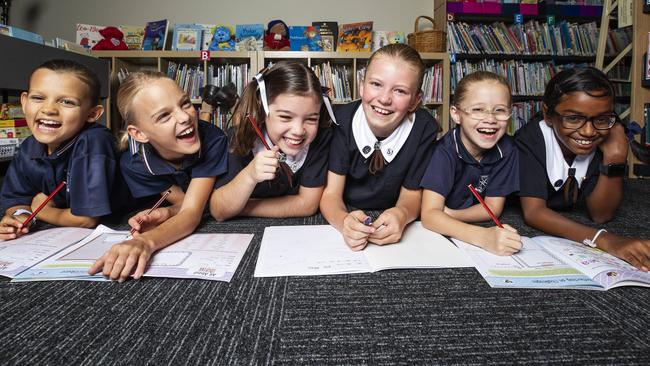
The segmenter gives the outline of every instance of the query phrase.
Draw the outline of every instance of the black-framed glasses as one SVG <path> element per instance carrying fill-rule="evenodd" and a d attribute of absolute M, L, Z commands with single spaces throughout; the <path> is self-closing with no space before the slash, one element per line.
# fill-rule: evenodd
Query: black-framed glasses
<path fill-rule="evenodd" d="M 562 125 L 564 128 L 577 130 L 581 128 L 585 125 L 587 121 L 590 121 L 595 129 L 600 130 L 606 130 L 611 129 L 618 120 L 618 116 L 614 114 L 601 115 L 590 118 L 582 115 L 565 115 L 557 114 L 561 119 Z"/>
<path fill-rule="evenodd" d="M 457 109 L 468 114 L 472 118 L 477 120 L 481 120 L 486 119 L 492 114 L 497 121 L 505 122 L 503 121 L 509 121 L 512 114 L 512 109 L 505 107 L 497 107 L 493 110 L 488 109 L 490 108 L 479 106 L 475 106 L 464 109 L 457 107 Z"/>

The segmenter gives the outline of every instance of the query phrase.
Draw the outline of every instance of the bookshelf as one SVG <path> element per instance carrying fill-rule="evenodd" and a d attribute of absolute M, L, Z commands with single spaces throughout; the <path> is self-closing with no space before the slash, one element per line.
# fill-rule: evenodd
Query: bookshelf
<path fill-rule="evenodd" d="M 637 121 L 643 128 L 644 124 L 644 103 L 650 103 L 650 88 L 641 86 L 641 80 L 645 70 L 644 59 L 644 55 L 648 49 L 648 35 L 650 31 L 650 14 L 643 12 L 643 3 L 646 1 L 634 1 L 633 16 L 633 22 L 634 26 L 633 33 L 633 38 L 634 46 L 632 50 L 631 83 L 631 94 L 630 117 L 630 121 Z M 628 157 L 630 167 L 635 169 L 630 169 L 631 174 L 641 166 L 635 166 L 640 162 L 629 152 Z M 647 172 L 640 172 L 636 175 L 648 176 Z M 647 166 L 644 170 L 648 171 Z"/>
<path fill-rule="evenodd" d="M 246 65 L 248 69 L 246 80 L 250 80 L 256 72 L 274 62 L 285 60 L 296 60 L 302 62 L 311 67 L 320 66 L 327 64 L 331 67 L 345 67 L 347 71 L 347 80 L 350 90 L 349 101 L 359 98 L 358 93 L 359 71 L 364 69 L 371 53 L 311 52 L 287 51 L 214 52 L 210 52 L 210 60 L 201 61 L 199 51 L 92 51 L 93 55 L 109 61 L 112 78 L 116 77 L 116 73 L 122 69 L 133 71 L 145 69 L 161 71 L 166 73 L 170 63 L 186 64 L 194 66 L 198 65 L 207 75 L 211 67 L 216 68 L 228 65 Z M 427 68 L 436 66 L 442 71 L 439 76 L 441 92 L 437 101 L 424 101 L 424 107 L 434 111 L 444 131 L 448 131 L 449 121 L 449 59 L 447 53 L 420 53 Z M 114 107 L 109 111 L 109 125 L 115 133 L 120 127 L 119 115 Z M 334 99 L 334 104 L 346 103 L 346 101 Z"/>

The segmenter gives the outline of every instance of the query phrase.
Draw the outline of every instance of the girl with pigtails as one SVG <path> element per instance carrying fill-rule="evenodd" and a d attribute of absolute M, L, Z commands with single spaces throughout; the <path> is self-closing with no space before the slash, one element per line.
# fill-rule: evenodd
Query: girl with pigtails
<path fill-rule="evenodd" d="M 247 86 L 241 98 L 235 106 L 232 119 L 227 131 L 230 140 L 228 172 L 217 178 L 216 187 L 210 199 L 210 211 L 215 220 L 222 221 L 237 216 L 276 217 L 291 217 L 308 216 L 317 212 L 326 181 L 331 133 L 329 126 L 333 115 L 331 107 L 318 79 L 311 69 L 302 63 L 287 61 L 278 63 L 261 71 Z"/>

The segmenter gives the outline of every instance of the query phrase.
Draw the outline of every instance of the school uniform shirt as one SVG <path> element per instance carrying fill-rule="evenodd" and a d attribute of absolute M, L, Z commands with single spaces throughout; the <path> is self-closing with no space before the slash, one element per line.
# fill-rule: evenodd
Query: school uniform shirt
<path fill-rule="evenodd" d="M 569 209 L 573 207 L 573 202 L 566 202 L 564 196 L 564 190 L 569 174 L 573 174 L 579 183 L 578 194 L 578 202 L 583 202 L 591 193 L 595 187 L 599 176 L 599 165 L 602 161 L 602 154 L 598 148 L 591 155 L 583 156 L 577 156 L 572 164 L 566 163 L 563 156 L 557 139 L 552 129 L 543 120 L 539 123 L 533 122 L 529 123 L 518 130 L 515 136 L 515 142 L 519 153 L 520 169 L 520 197 L 536 197 L 546 200 L 548 207 L 555 210 Z"/>
<path fill-rule="evenodd" d="M 302 159 L 298 158 L 295 162 L 287 162 L 294 174 L 292 180 L 292 186 L 290 186 L 287 177 L 279 171 L 280 179 L 275 181 L 266 181 L 258 183 L 251 194 L 251 198 L 267 198 L 298 194 L 300 186 L 311 188 L 316 187 L 321 187 L 325 185 L 328 166 L 329 151 L 332 134 L 332 128 L 319 128 L 316 137 L 309 145 L 306 150 L 306 154 Z M 243 156 L 230 153 L 228 161 L 228 172 L 217 178 L 216 187 L 220 187 L 232 181 L 254 158 L 254 154 L 252 150 L 248 155 Z M 231 128 L 227 135 L 232 139 L 234 132 Z M 271 146 L 271 141 L 267 137 L 267 143 Z M 260 149 L 266 149 L 261 144 Z M 260 144 L 257 139 L 255 144 Z"/>
<path fill-rule="evenodd" d="M 344 202 L 356 208 L 382 210 L 394 207 L 398 199 L 402 187 L 409 189 L 419 189 L 421 179 L 434 147 L 439 126 L 430 114 L 419 108 L 415 113 L 413 122 L 404 122 L 399 128 L 411 128 L 403 143 L 392 144 L 401 132 L 397 130 L 383 141 L 382 154 L 387 161 L 382 172 L 374 175 L 369 172 L 370 154 L 376 137 L 363 133 L 357 132 L 360 137 L 357 143 L 353 129 L 355 115 L 359 112 L 365 120 L 360 100 L 340 107 L 336 111 L 336 118 L 339 123 L 334 129 L 330 151 L 329 170 L 335 173 L 347 176 L 343 196 Z M 410 126 L 403 125 L 409 123 Z"/>
<path fill-rule="evenodd" d="M 511 137 L 507 135 L 503 136 L 494 147 L 484 152 L 482 159 L 479 163 L 466 149 L 460 137 L 460 128 L 455 128 L 447 133 L 437 144 L 421 182 L 421 187 L 435 192 L 445 197 L 445 205 L 451 209 L 464 209 L 479 203 L 468 188 L 469 183 L 473 185 L 482 197 L 504 197 L 519 190 L 519 175 L 518 168 L 519 164 L 517 152 Z"/>
<path fill-rule="evenodd" d="M 134 197 L 138 198 L 157 195 L 175 185 L 180 187 L 185 192 L 188 188 L 192 178 L 215 177 L 226 172 L 228 164 L 227 139 L 222 130 L 205 121 L 199 121 L 198 130 L 201 146 L 197 153 L 185 156 L 178 170 L 161 157 L 157 153 L 149 144 L 141 144 L 135 153 L 126 150 L 123 154 L 120 161 L 123 175 Z"/>
<path fill-rule="evenodd" d="M 56 208 L 70 208 L 73 215 L 79 216 L 98 217 L 110 214 L 112 210 L 111 203 L 115 206 L 126 199 L 115 192 L 114 187 L 120 179 L 115 140 L 110 130 L 100 124 L 92 123 L 85 126 L 78 135 L 60 145 L 54 153 L 48 154 L 46 145 L 39 142 L 31 135 L 21 145 L 19 150 L 12 160 L 4 179 L 0 195 L 3 212 L 8 208 L 18 205 L 31 205 L 32 200 L 37 194 L 42 193 L 49 196 L 63 180 L 67 184 L 51 200 Z"/>

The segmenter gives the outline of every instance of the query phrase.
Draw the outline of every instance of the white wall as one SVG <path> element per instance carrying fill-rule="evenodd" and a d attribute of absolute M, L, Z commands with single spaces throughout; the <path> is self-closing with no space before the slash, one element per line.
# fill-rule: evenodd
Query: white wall
<path fill-rule="evenodd" d="M 252 0 L 64 0 L 13 0 L 10 13 L 10 25 L 33 31 L 40 34 L 47 40 L 57 37 L 75 41 L 75 24 L 80 23 L 100 25 L 144 25 L 147 21 L 167 18 L 172 23 L 224 23 L 232 25 L 250 23 L 262 23 L 266 25 L 272 19 L 282 19 L 289 25 L 307 25 L 319 20 L 347 23 L 369 20 L 374 21 L 374 30 L 399 30 L 408 33 L 413 31 L 415 18 L 420 15 L 433 16 L 433 0 Z M 428 25 L 426 21 L 420 21 L 421 28 Z M 30 14 L 35 15 L 30 21 Z"/>

